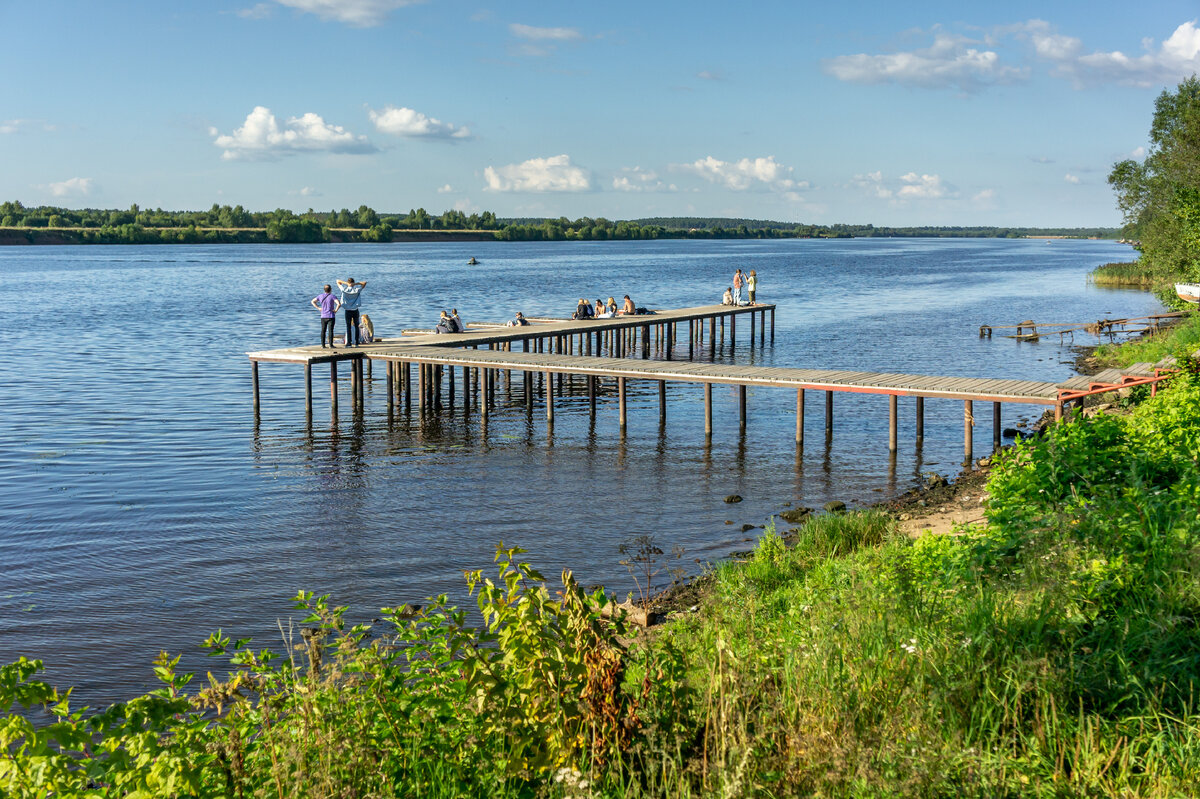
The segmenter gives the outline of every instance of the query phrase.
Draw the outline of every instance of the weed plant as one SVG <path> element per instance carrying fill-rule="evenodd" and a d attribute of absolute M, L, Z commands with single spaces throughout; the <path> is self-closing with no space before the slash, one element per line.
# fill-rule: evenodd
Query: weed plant
<path fill-rule="evenodd" d="M 747 562 L 720 564 L 701 608 L 632 643 L 620 619 L 610 625 L 600 617 L 607 597 L 583 592 L 566 572 L 557 596 L 514 549 L 500 549 L 498 576 L 467 575 L 485 623 L 475 627 L 442 597 L 421 612 L 390 608 L 379 631 L 342 623 L 344 609 L 306 593 L 296 597 L 312 626 L 297 650 L 278 655 L 217 634 L 206 645 L 234 669 L 195 691 L 165 655 L 155 665 L 164 688 L 94 715 L 35 679 L 38 663 L 21 660 L 0 671 L 0 792 L 6 796 L 510 796 L 593 797 L 873 796 L 980 797 L 1189 796 L 1200 786 L 1200 626 L 1200 367 L 1188 362 L 1184 374 L 1123 417 L 1073 418 L 1000 454 L 989 480 L 986 524 L 910 539 L 881 511 L 821 516 L 800 528 L 792 545 L 770 525 Z M 46 707 L 57 721 L 35 727 L 15 705 Z"/>
<path fill-rule="evenodd" d="M 1200 312 L 1187 315 L 1178 323 L 1160 332 L 1141 339 L 1119 344 L 1104 344 L 1097 348 L 1095 355 L 1104 365 L 1121 367 L 1140 362 L 1156 363 L 1167 356 L 1179 353 L 1191 354 L 1200 349 Z"/>

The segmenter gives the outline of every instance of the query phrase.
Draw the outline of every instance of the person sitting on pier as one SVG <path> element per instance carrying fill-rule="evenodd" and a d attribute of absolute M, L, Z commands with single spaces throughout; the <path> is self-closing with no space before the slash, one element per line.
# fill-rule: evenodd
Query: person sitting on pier
<path fill-rule="evenodd" d="M 607 311 L 610 316 L 616 316 L 618 312 L 618 308 L 614 298 L 610 296 L 607 302 Z"/>
<path fill-rule="evenodd" d="M 623 305 L 619 312 L 619 315 L 636 315 L 637 310 L 635 305 L 628 294 L 623 296 Z"/>
<path fill-rule="evenodd" d="M 507 326 L 527 326 L 531 324 L 523 315 L 522 311 L 517 311 L 516 314 L 515 319 L 507 323 Z"/>
<path fill-rule="evenodd" d="M 373 325 L 368 314 L 362 313 L 360 317 L 358 336 L 361 343 L 372 343 L 374 340 L 374 330 Z"/>
<path fill-rule="evenodd" d="M 573 320 L 589 319 L 593 318 L 593 314 L 591 306 L 586 299 L 580 298 L 575 311 L 572 316 Z"/>
<path fill-rule="evenodd" d="M 463 333 L 468 332 L 465 324 L 462 320 L 456 308 L 451 309 L 451 319 L 455 324 L 457 328 L 456 332 Z"/>
<path fill-rule="evenodd" d="M 439 321 L 436 326 L 434 332 L 439 334 L 456 332 L 453 327 L 452 323 L 446 311 L 441 311 Z"/>
<path fill-rule="evenodd" d="M 733 296 L 731 287 L 727 287 L 723 295 L 722 299 L 721 304 L 726 306 L 733 305 Z"/>
<path fill-rule="evenodd" d="M 605 304 L 602 299 L 597 299 L 595 303 L 594 314 L 594 318 L 601 319 L 606 318 L 610 318 L 610 315 Z"/>

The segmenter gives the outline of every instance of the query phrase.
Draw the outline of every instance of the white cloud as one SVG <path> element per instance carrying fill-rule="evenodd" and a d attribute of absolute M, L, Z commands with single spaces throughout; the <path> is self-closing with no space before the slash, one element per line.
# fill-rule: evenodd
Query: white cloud
<path fill-rule="evenodd" d="M 536 27 L 517 23 L 509 24 L 509 30 L 515 37 L 533 41 L 570 41 L 582 39 L 582 34 L 577 28 L 557 27 Z"/>
<path fill-rule="evenodd" d="M 711 81 L 721 81 L 725 79 L 721 73 L 716 71 L 705 70 L 698 73 L 696 77 L 702 80 Z"/>
<path fill-rule="evenodd" d="M 900 177 L 903 184 L 896 193 L 898 198 L 938 199 L 946 195 L 946 189 L 941 180 L 940 176 L 927 174 L 917 175 L 914 171 Z"/>
<path fill-rule="evenodd" d="M 339 126 L 326 123 L 321 116 L 311 112 L 288 119 L 282 129 L 269 108 L 257 106 L 247 117 L 243 125 L 231 134 L 220 134 L 215 127 L 208 131 L 214 138 L 214 144 L 224 150 L 222 157 L 227 160 L 244 159 L 268 159 L 305 152 L 322 152 L 356 154 L 376 152 L 376 148 L 363 136 L 354 134 Z"/>
<path fill-rule="evenodd" d="M 1169 37 L 1159 44 L 1153 39 L 1142 40 L 1143 54 L 1132 56 L 1120 51 L 1085 53 L 1082 41 L 1077 38 L 1056 33 L 1048 22 L 1036 19 L 1006 29 L 1028 37 L 1038 57 L 1052 64 L 1056 75 L 1070 79 L 1079 87 L 1112 83 L 1145 87 L 1174 82 L 1200 71 L 1200 30 L 1195 19 L 1179 25 Z"/>
<path fill-rule="evenodd" d="M 773 156 L 742 159 L 736 162 L 722 161 L 710 156 L 688 164 L 675 165 L 675 168 L 697 174 L 713 183 L 721 184 L 732 190 L 746 190 L 753 187 L 774 189 L 782 191 L 807 188 L 809 184 L 805 181 L 796 182 L 790 178 L 793 169 L 776 162 Z"/>
<path fill-rule="evenodd" d="M 454 188 L 449 184 L 445 184 L 438 188 L 437 193 L 441 194 L 445 194 L 452 193 Z"/>
<path fill-rule="evenodd" d="M 989 188 L 987 189 L 983 189 L 972 196 L 972 201 L 981 204 L 989 204 L 995 197 L 996 193 L 994 189 Z"/>
<path fill-rule="evenodd" d="M 1146 155 L 1146 148 L 1143 146 L 1139 146 L 1134 149 L 1130 154 L 1131 158 L 1139 160 L 1143 159 Z"/>
<path fill-rule="evenodd" d="M 304 197 L 318 197 L 323 196 L 321 192 L 309 186 L 305 186 L 297 190 L 289 191 L 289 195 Z"/>
<path fill-rule="evenodd" d="M 489 165 L 483 172 L 487 185 L 485 190 L 501 192 L 546 192 L 585 191 L 591 188 L 590 174 L 584 169 L 571 164 L 569 156 L 564 154 L 546 158 L 534 158 L 518 164 L 512 164 L 496 168 Z"/>
<path fill-rule="evenodd" d="M 973 91 L 990 84 L 1010 82 L 1025 77 L 1023 70 L 1001 64 L 999 55 L 993 50 L 979 49 L 980 42 L 936 30 L 933 44 L 927 48 L 904 52 L 876 55 L 862 53 L 826 59 L 821 63 L 825 72 L 842 81 L 869 84 L 894 84 L 927 88 L 955 88 L 965 91 Z"/>
<path fill-rule="evenodd" d="M 86 178 L 75 177 L 61 182 L 51 183 L 46 187 L 54 197 L 80 197 L 88 195 L 91 191 L 93 187 L 93 178 Z"/>
<path fill-rule="evenodd" d="M 948 195 L 950 190 L 938 175 L 924 174 L 919 175 L 915 172 L 909 172 L 894 180 L 887 180 L 880 171 L 854 176 L 851 184 L 867 191 L 878 198 L 900 202 L 912 199 L 939 199 Z"/>
<path fill-rule="evenodd" d="M 567 27 L 537 27 L 513 22 L 509 27 L 510 34 L 523 41 L 516 49 L 517 54 L 537 57 L 549 55 L 555 51 L 557 45 L 581 40 L 585 37 L 578 29 Z"/>
<path fill-rule="evenodd" d="M 381 113 L 368 108 L 369 117 L 379 132 L 411 138 L 424 138 L 450 140 L 462 140 L 470 137 L 470 129 L 446 123 L 406 107 L 397 108 L 388 105 Z"/>
<path fill-rule="evenodd" d="M 1066 173 L 1064 177 L 1065 182 L 1072 184 L 1078 184 L 1081 182 L 1079 177 L 1069 173 Z"/>
<path fill-rule="evenodd" d="M 260 2 L 252 7 L 238 10 L 235 12 L 239 17 L 247 19 L 264 19 L 270 17 L 274 8 L 275 7 L 265 2 Z"/>
<path fill-rule="evenodd" d="M 5 134 L 13 134 L 36 130 L 44 132 L 50 132 L 55 130 L 54 126 L 47 123 L 36 120 L 26 119 L 11 119 L 9 120 L 0 120 L 0 135 Z"/>
<path fill-rule="evenodd" d="M 612 180 L 612 188 L 617 191 L 640 192 L 677 191 L 676 184 L 668 184 L 659 179 L 659 175 L 652 170 L 646 170 L 639 166 L 622 168 L 621 174 L 614 176 Z"/>
<path fill-rule="evenodd" d="M 341 22 L 356 27 L 372 27 L 381 24 L 392 11 L 422 1 L 420 0 L 275 0 L 280 4 L 307 13 L 314 13 L 322 19 Z"/>

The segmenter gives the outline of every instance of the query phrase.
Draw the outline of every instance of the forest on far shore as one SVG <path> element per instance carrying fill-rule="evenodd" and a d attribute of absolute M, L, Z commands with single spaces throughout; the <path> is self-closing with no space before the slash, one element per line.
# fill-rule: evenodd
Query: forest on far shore
<path fill-rule="evenodd" d="M 387 242 L 398 240 L 459 238 L 466 240 L 550 241 L 573 240 L 648 240 L 666 238 L 824 238 L 879 237 L 962 237 L 1021 238 L 1031 236 L 1082 238 L 1117 238 L 1117 228 L 1053 228 L 956 226 L 885 227 L 868 224 L 818 224 L 735 218 L 691 217 L 664 217 L 614 221 L 604 218 L 500 218 L 490 211 L 469 214 L 453 209 L 434 216 L 421 207 L 404 213 L 381 213 L 363 204 L 356 210 L 308 211 L 298 214 L 290 210 L 248 211 L 241 206 L 215 205 L 205 211 L 144 210 L 135 204 L 128 209 L 72 209 L 49 206 L 28 207 L 17 201 L 0 202 L 0 243 L 64 244 L 262 242 L 315 243 L 333 241 Z"/>

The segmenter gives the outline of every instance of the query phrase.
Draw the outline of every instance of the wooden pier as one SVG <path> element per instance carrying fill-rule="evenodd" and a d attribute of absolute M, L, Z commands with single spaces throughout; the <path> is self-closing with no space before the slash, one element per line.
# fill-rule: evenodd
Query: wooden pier
<path fill-rule="evenodd" d="M 415 410 L 423 418 L 444 408 L 478 412 L 484 421 L 496 410 L 495 391 L 500 374 L 511 388 L 514 372 L 519 374 L 527 413 L 538 403 L 544 408 L 548 425 L 554 423 L 555 397 L 573 391 L 576 379 L 583 379 L 593 417 L 603 379 L 615 384 L 621 433 L 627 428 L 627 389 L 632 380 L 657 382 L 660 424 L 667 422 L 666 383 L 698 384 L 703 390 L 705 435 L 713 435 L 712 385 L 738 385 L 739 429 L 748 425 L 748 387 L 775 387 L 796 392 L 796 445 L 803 447 L 806 392 L 823 391 L 826 435 L 832 435 L 835 393 L 875 394 L 888 399 L 890 452 L 898 448 L 898 397 L 915 397 L 917 443 L 924 438 L 924 399 L 963 401 L 964 461 L 971 462 L 975 402 L 991 402 L 994 448 L 1001 444 L 1001 405 L 1007 403 L 1053 406 L 1060 417 L 1064 406 L 1105 385 L 1115 386 L 1156 380 L 1153 364 L 1137 364 L 1136 368 L 1058 383 L 1021 380 L 747 366 L 693 360 L 700 352 L 715 353 L 718 343 L 736 348 L 739 317 L 744 321 L 746 345 L 754 348 L 774 339 L 774 306 L 703 306 L 608 319 L 549 321 L 518 327 L 482 326 L 460 334 L 426 335 L 384 340 L 352 349 L 309 346 L 251 353 L 255 415 L 260 409 L 258 366 L 261 362 L 295 363 L 305 366 L 306 414 L 312 422 L 312 367 L 317 364 L 330 364 L 331 414 L 338 415 L 338 364 L 346 361 L 350 372 L 351 397 L 357 411 L 364 407 L 364 369 L 379 361 L 385 366 L 388 412 Z"/>

